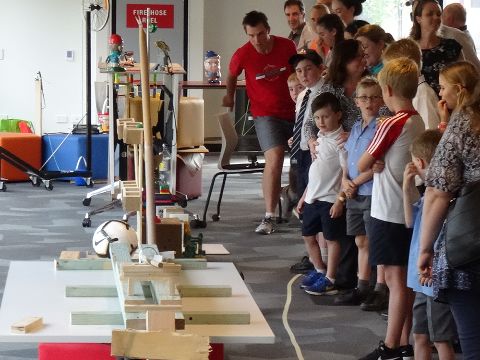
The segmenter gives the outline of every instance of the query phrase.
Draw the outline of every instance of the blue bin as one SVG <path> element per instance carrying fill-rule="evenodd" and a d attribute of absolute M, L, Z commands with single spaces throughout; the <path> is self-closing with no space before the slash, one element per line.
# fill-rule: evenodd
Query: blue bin
<path fill-rule="evenodd" d="M 60 147 L 52 158 L 48 162 L 43 169 L 49 171 L 74 171 L 80 157 L 86 157 L 86 134 L 72 134 L 67 139 Z M 93 179 L 107 179 L 108 175 L 108 134 L 92 134 L 92 162 L 91 166 Z M 42 163 L 46 161 L 65 138 L 68 134 L 47 134 L 42 137 L 43 160 Z M 85 170 L 84 162 L 81 160 L 78 170 Z M 75 178 L 64 178 L 67 180 L 78 180 Z"/>

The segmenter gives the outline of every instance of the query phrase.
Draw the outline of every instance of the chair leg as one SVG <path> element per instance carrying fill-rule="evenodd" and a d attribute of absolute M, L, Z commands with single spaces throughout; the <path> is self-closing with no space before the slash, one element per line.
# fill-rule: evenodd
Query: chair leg
<path fill-rule="evenodd" d="M 202 219 L 194 222 L 195 227 L 204 228 L 205 228 L 207 223 L 206 222 L 207 213 L 212 193 L 215 183 L 217 176 L 224 174 L 223 172 L 219 172 L 214 175 L 211 181 L 211 182 L 207 198 L 205 205 L 203 214 Z"/>
<path fill-rule="evenodd" d="M 281 197 L 279 197 L 278 204 L 278 217 L 276 222 L 279 224 L 283 223 L 284 219 L 283 221 L 282 214 L 282 208 Z"/>
<path fill-rule="evenodd" d="M 212 216 L 212 218 L 214 221 L 218 221 L 220 218 L 220 211 L 221 203 L 223 195 L 225 184 L 227 176 L 227 173 L 224 173 L 221 188 L 217 205 L 217 212 L 216 214 Z"/>

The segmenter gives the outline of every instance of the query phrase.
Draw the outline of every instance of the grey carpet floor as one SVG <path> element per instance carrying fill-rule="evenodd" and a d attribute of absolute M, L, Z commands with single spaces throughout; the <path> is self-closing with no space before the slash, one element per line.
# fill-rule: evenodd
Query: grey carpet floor
<path fill-rule="evenodd" d="M 219 222 L 212 222 L 209 217 L 207 229 L 194 229 L 193 233 L 203 232 L 206 243 L 221 243 L 230 251 L 230 255 L 209 256 L 208 261 L 232 261 L 244 276 L 246 283 L 276 336 L 275 345 L 252 345 L 226 344 L 224 357 L 231 360 L 262 359 L 297 359 L 294 349 L 282 324 L 282 312 L 286 298 L 287 284 L 293 276 L 289 271 L 289 266 L 304 256 L 304 246 L 300 235 L 299 222 L 295 219 L 278 226 L 278 231 L 268 236 L 257 235 L 253 232 L 263 215 L 264 209 L 261 194 L 261 175 L 233 176 L 228 178 Z M 87 208 L 81 204 L 87 189 L 63 182 L 55 182 L 53 191 L 33 187 L 28 183 L 9 184 L 6 192 L 0 194 L 0 295 L 2 297 L 10 260 L 52 260 L 63 250 L 90 250 L 91 238 L 96 227 L 104 221 L 122 217 L 121 208 L 94 216 L 91 228 L 83 228 L 81 224 Z M 293 286 L 292 302 L 288 319 L 305 359 L 350 360 L 364 355 L 373 349 L 385 332 L 386 324 L 379 314 L 362 312 L 356 307 L 337 307 L 332 305 L 330 296 L 314 300 L 298 288 L 298 279 Z M 0 360 L 36 359 L 37 355 L 36 344 L 0 343 Z M 216 155 L 208 155 L 203 168 L 203 197 L 188 202 L 188 212 L 201 214 L 211 177 L 216 172 Z M 103 205 L 107 199 L 107 195 L 100 195 L 92 200 L 90 208 Z M 213 212 L 214 200 L 209 215 Z M 218 194 L 218 185 L 214 194 Z"/>

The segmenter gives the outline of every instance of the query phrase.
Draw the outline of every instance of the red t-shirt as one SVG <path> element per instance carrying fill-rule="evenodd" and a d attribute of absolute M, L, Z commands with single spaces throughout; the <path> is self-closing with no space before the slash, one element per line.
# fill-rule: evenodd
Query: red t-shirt
<path fill-rule="evenodd" d="M 287 80 L 292 71 L 291 67 L 288 63 L 289 58 L 296 53 L 295 44 L 291 40 L 284 38 L 271 35 L 274 41 L 272 51 L 267 54 L 262 54 L 258 53 L 250 42 L 247 43 L 238 49 L 233 55 L 230 62 L 229 69 L 230 73 L 234 76 L 238 76 L 245 70 L 247 94 L 250 100 L 250 111 L 254 117 L 261 116 L 270 116 L 284 120 L 291 121 L 295 121 L 295 106 L 291 99 L 288 89 Z"/>

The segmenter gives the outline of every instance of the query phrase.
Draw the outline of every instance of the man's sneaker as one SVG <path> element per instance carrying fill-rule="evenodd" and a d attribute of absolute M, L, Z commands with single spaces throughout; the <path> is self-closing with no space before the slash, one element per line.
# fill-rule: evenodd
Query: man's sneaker
<path fill-rule="evenodd" d="M 383 341 L 380 341 L 378 348 L 377 348 L 369 354 L 364 357 L 363 357 L 358 360 L 402 360 L 402 356 L 400 351 L 399 348 L 395 349 L 391 349 L 386 346 Z"/>
<path fill-rule="evenodd" d="M 317 271 L 315 268 L 314 270 L 312 270 L 307 274 L 303 277 L 302 282 L 299 287 L 303 289 L 313 285 L 318 279 L 325 276 L 325 274 Z"/>
<path fill-rule="evenodd" d="M 414 350 L 412 345 L 408 344 L 409 345 L 400 346 L 399 349 L 401 353 L 402 357 L 403 360 L 414 360 Z"/>
<path fill-rule="evenodd" d="M 308 256 L 304 256 L 301 261 L 295 264 L 290 267 L 290 271 L 293 273 L 305 274 L 309 272 L 314 269 L 313 265 L 310 261 Z"/>
<path fill-rule="evenodd" d="M 273 223 L 273 219 L 270 217 L 268 218 L 264 218 L 261 223 L 256 229 L 255 231 L 256 233 L 264 235 L 268 235 L 276 231 L 275 230 Z"/>
<path fill-rule="evenodd" d="M 323 276 L 322 276 L 311 286 L 305 288 L 305 290 L 308 294 L 315 295 L 334 295 L 338 293 L 338 290 L 335 285 L 327 278 Z"/>
<path fill-rule="evenodd" d="M 334 304 L 337 305 L 360 305 L 360 303 L 366 299 L 368 294 L 368 291 L 360 292 L 358 288 L 355 288 L 342 294 L 338 296 L 334 299 Z"/>
<path fill-rule="evenodd" d="M 387 293 L 383 293 L 376 291 L 372 291 L 365 301 L 360 304 L 360 306 L 361 310 L 366 311 L 382 311 L 387 309 L 388 307 L 388 295 Z"/>

